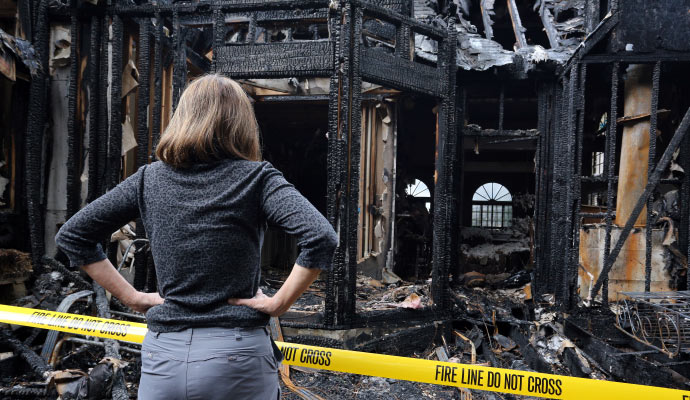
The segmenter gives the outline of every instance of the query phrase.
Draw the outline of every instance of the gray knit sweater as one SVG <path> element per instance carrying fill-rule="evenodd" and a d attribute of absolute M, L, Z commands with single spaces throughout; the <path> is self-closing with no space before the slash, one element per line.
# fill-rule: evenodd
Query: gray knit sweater
<path fill-rule="evenodd" d="M 179 170 L 159 161 L 143 167 L 116 187 L 86 206 L 66 222 L 56 236 L 56 244 L 69 258 L 72 266 L 80 267 L 106 258 L 99 243 L 124 224 L 141 216 L 150 243 L 156 270 L 159 292 L 166 302 L 150 309 L 146 314 L 149 329 L 158 332 L 167 332 L 202 326 L 242 327 L 264 326 L 268 321 L 269 316 L 244 306 L 232 306 L 227 303 L 227 298 L 251 298 L 258 290 L 260 278 L 260 257 L 264 231 L 267 223 L 281 227 L 287 232 L 296 236 L 300 252 L 297 263 L 308 268 L 329 269 L 337 242 L 336 234 L 326 219 L 269 163 L 231 159 Z"/>

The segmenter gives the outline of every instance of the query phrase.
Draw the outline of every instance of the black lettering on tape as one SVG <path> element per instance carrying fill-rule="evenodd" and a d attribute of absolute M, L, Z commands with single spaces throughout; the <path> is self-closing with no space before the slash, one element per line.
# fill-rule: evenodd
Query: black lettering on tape
<path fill-rule="evenodd" d="M 497 372 L 488 371 L 487 380 L 487 386 L 490 387 L 496 388 L 500 388 L 501 382 L 501 373 Z"/>
<path fill-rule="evenodd" d="M 300 362 L 317 366 L 329 366 L 331 362 L 330 358 L 332 354 L 323 350 L 313 349 L 302 349 L 300 356 Z"/>
<path fill-rule="evenodd" d="M 523 376 L 518 374 L 510 373 L 505 373 L 504 380 L 504 389 L 515 391 L 522 391 L 522 382 Z"/>
<path fill-rule="evenodd" d="M 457 383 L 457 371 L 458 367 L 454 367 L 443 365 L 437 365 L 435 373 L 435 380 L 442 382 L 448 382 Z"/>
<path fill-rule="evenodd" d="M 289 346 L 284 346 L 280 348 L 280 349 L 283 354 L 285 361 L 295 361 L 298 348 Z"/>
<path fill-rule="evenodd" d="M 483 386 L 482 379 L 483 381 L 483 371 L 474 369 L 467 369 L 463 368 L 461 372 L 461 383 L 466 385 L 479 386 Z"/>
<path fill-rule="evenodd" d="M 528 379 L 528 386 L 527 390 L 532 393 L 541 394 L 556 395 L 560 395 L 562 392 L 560 379 L 548 378 L 534 377 L 530 376 Z"/>

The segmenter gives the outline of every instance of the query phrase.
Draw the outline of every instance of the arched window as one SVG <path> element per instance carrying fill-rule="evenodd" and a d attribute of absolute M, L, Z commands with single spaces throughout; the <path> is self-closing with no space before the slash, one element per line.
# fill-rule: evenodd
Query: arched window
<path fill-rule="evenodd" d="M 425 200 L 430 200 L 425 202 L 425 206 L 429 212 L 430 210 L 431 202 L 430 204 L 431 195 L 429 190 L 425 183 L 417 179 L 415 179 L 414 183 L 406 185 L 405 191 L 408 196 Z"/>
<path fill-rule="evenodd" d="M 509 191 L 503 186 L 497 183 L 492 182 L 481 185 L 475 192 L 472 198 L 472 226 L 478 227 L 501 228 L 510 226 L 512 219 L 512 197 Z"/>

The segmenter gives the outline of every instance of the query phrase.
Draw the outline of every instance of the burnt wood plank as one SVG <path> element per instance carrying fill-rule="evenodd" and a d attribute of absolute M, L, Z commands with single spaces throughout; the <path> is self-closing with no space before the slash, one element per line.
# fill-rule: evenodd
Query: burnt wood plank
<path fill-rule="evenodd" d="M 303 75 L 329 76 L 333 67 L 333 43 L 329 41 L 309 41 L 307 42 L 271 43 L 248 45 L 232 45 L 219 47 L 217 57 L 218 71 L 229 74 L 234 77 L 287 76 L 293 76 L 297 73 Z"/>
<path fill-rule="evenodd" d="M 397 89 L 410 90 L 435 96 L 442 97 L 441 76 L 438 69 L 394 56 L 383 52 L 368 48 L 363 48 L 361 56 L 362 61 L 361 66 L 362 76 L 364 80 Z"/>

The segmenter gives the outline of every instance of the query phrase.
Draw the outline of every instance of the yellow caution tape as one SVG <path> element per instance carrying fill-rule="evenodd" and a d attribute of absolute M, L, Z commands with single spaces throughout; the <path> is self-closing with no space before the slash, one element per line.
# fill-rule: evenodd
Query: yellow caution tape
<path fill-rule="evenodd" d="M 649 386 L 506 369 L 395 356 L 277 342 L 284 356 L 284 364 L 341 372 L 482 390 L 545 398 L 572 400 L 629 400 L 633 399 L 656 400 L 670 399 L 677 400 L 690 400 L 690 391 L 686 391 Z M 147 329 L 145 324 L 18 307 L 0 305 L 0 322 L 112 339 L 142 344 Z"/>

